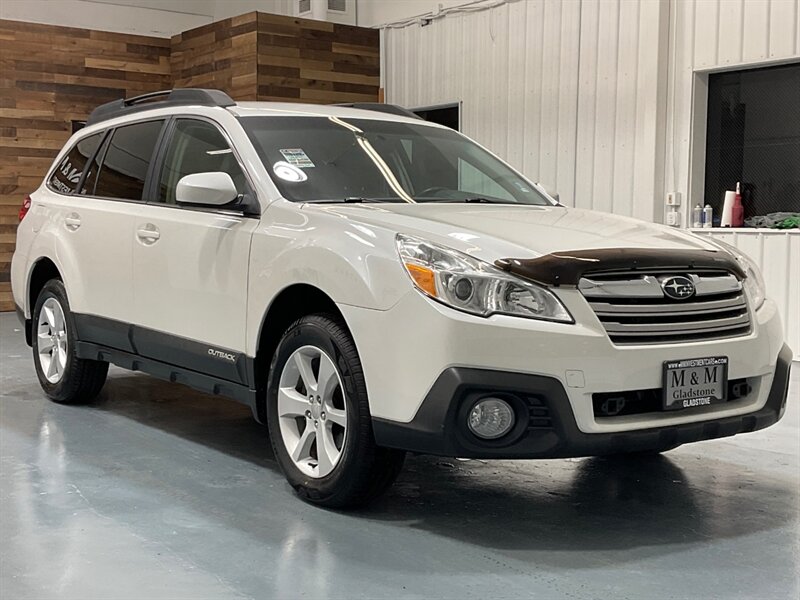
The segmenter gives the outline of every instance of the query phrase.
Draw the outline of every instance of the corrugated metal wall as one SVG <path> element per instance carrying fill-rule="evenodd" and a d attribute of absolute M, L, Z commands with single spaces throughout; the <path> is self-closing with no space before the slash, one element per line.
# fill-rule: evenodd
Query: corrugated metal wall
<path fill-rule="evenodd" d="M 387 101 L 414 108 L 462 100 L 462 129 L 532 178 L 558 190 L 564 203 L 653 219 L 656 194 L 661 195 L 663 132 L 657 126 L 663 122 L 663 107 L 659 115 L 659 97 L 666 89 L 666 63 L 658 56 L 659 40 L 666 40 L 668 15 L 666 1 L 636 2 L 609 0 L 602 2 L 562 2 L 558 0 L 525 0 L 481 12 L 438 19 L 427 26 L 385 30 L 385 82 Z"/>
<path fill-rule="evenodd" d="M 680 191 L 685 207 L 703 199 L 691 197 L 691 161 L 705 151 L 704 129 L 692 122 L 693 114 L 705 114 L 702 71 L 800 58 L 800 0 L 523 0 L 482 12 L 449 16 L 423 27 L 417 25 L 384 31 L 384 75 L 387 101 L 414 108 L 462 100 L 462 129 L 532 178 L 558 190 L 564 204 L 661 221 L 665 193 Z M 800 262 L 799 233 L 748 232 L 736 234 L 717 232 L 763 264 L 769 293 L 780 304 L 790 345 L 800 354 L 800 302 L 796 293 Z"/>
<path fill-rule="evenodd" d="M 581 2 L 580 84 L 578 90 L 578 119 L 576 177 L 576 205 L 651 220 L 654 216 L 663 183 L 664 106 L 661 100 L 666 92 L 666 62 L 658 50 L 667 40 L 668 2 L 630 2 L 624 0 L 620 2 Z"/>
<path fill-rule="evenodd" d="M 522 170 L 532 178 L 557 187 L 567 203 L 571 201 L 574 184 L 578 58 L 580 5 L 548 1 L 518 2 L 485 12 L 451 17 L 420 27 L 387 30 L 386 35 L 386 89 L 387 101 L 411 107 L 438 104 L 462 99 L 462 130 Z"/>

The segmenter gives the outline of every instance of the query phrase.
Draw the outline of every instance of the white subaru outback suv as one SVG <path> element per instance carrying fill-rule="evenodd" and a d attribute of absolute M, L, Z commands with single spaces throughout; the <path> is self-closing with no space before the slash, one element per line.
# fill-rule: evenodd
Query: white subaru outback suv
<path fill-rule="evenodd" d="M 757 430 L 775 423 L 784 413 L 791 359 L 775 304 L 766 297 L 758 268 L 733 248 L 659 225 L 562 206 L 537 185 L 464 136 L 387 105 L 348 107 L 236 102 L 220 91 L 185 89 L 101 105 L 57 157 L 42 186 L 24 201 L 12 269 L 13 292 L 43 390 L 56 403 L 88 402 L 101 391 L 109 362 L 244 402 L 269 428 L 274 454 L 289 482 L 305 500 L 328 506 L 350 506 L 368 501 L 389 486 L 400 470 L 405 451 L 458 457 L 544 458 L 666 451 L 682 444 Z"/>

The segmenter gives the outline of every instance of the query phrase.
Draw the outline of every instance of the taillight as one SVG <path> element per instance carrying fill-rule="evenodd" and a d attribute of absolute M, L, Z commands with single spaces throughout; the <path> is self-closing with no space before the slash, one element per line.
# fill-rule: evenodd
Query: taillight
<path fill-rule="evenodd" d="M 22 204 L 19 210 L 18 217 L 19 215 L 19 221 L 22 221 L 28 212 L 31 206 L 31 200 L 30 196 L 26 196 L 24 199 Z"/>

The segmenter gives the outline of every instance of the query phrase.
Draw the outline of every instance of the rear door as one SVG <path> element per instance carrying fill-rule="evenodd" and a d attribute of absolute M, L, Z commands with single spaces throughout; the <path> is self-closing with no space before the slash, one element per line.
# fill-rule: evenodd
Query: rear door
<path fill-rule="evenodd" d="M 63 230 L 57 237 L 59 241 L 58 258 L 63 268 L 72 311 L 76 314 L 81 339 L 127 349 L 127 336 L 121 337 L 112 332 L 122 329 L 114 323 L 127 323 L 133 316 L 132 258 L 134 214 L 141 204 L 146 175 L 164 120 L 155 120 L 121 127 L 85 138 L 68 154 L 51 175 L 47 185 L 54 193 L 47 199 L 58 226 Z"/>
<path fill-rule="evenodd" d="M 185 175 L 203 172 L 226 172 L 231 176 L 240 194 L 252 194 L 251 188 L 230 141 L 216 123 L 202 118 L 175 118 L 165 142 L 151 189 L 153 196 L 137 216 L 133 234 L 133 293 L 136 306 L 134 340 L 141 355 L 240 383 L 245 383 L 246 315 L 248 268 L 251 238 L 259 220 L 225 208 L 180 206 L 175 201 L 176 184 Z"/>

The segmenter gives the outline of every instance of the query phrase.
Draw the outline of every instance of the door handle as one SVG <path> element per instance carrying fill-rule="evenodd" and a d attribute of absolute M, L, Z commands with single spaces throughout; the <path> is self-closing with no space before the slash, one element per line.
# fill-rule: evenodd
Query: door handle
<path fill-rule="evenodd" d="M 79 228 L 81 224 L 81 220 L 78 214 L 73 212 L 69 214 L 65 217 L 64 222 L 66 228 L 71 231 L 75 231 Z"/>
<path fill-rule="evenodd" d="M 150 245 L 156 242 L 160 237 L 160 233 L 158 229 L 155 225 L 149 223 L 137 229 L 137 236 L 142 243 L 146 245 Z"/>

